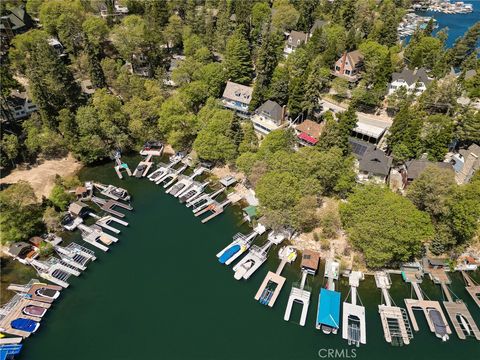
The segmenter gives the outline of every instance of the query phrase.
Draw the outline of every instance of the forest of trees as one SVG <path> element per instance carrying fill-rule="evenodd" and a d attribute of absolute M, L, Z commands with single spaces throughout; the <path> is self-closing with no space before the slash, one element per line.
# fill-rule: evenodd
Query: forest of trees
<path fill-rule="evenodd" d="M 113 16 L 113 0 L 105 0 L 107 18 L 98 16 L 102 2 L 91 0 L 26 0 L 26 11 L 43 26 L 15 36 L 1 67 L 2 100 L 14 89 L 22 89 L 24 82 L 39 111 L 20 124 L 5 124 L 1 140 L 1 167 L 10 169 L 19 163 L 62 156 L 69 152 L 87 165 L 109 158 L 114 150 L 126 152 L 139 149 L 147 140 L 162 140 L 177 150 L 194 150 L 200 159 L 234 165 L 246 174 L 249 184 L 256 189 L 263 214 L 267 216 L 272 227 L 289 226 L 301 231 L 309 231 L 320 223 L 315 212 L 325 196 L 348 200 L 348 204 L 341 209 L 345 227 L 354 245 L 364 252 L 370 266 L 401 261 L 417 253 L 425 241 L 438 253 L 473 239 L 478 223 L 478 180 L 460 188 L 445 176 L 417 179 L 405 198 L 384 189 L 356 186 L 353 159 L 348 138 L 357 121 L 356 110 L 373 111 L 385 105 L 395 117 L 386 143 L 397 165 L 426 154 L 429 160 L 442 161 L 453 140 L 462 145 L 480 142 L 480 112 L 456 102 L 461 95 L 474 100 L 480 97 L 480 64 L 475 48 L 480 36 L 480 21 L 447 50 L 445 31 L 433 32 L 432 24 L 416 31 L 408 45 L 399 44 L 396 30 L 410 2 L 406 0 L 386 0 L 379 2 L 367 0 L 259 0 L 243 1 L 221 0 L 123 0 L 130 13 L 123 17 Z M 337 116 L 327 112 L 323 117 L 325 130 L 316 146 L 295 151 L 294 136 L 290 130 L 278 130 L 271 133 L 260 143 L 250 122 L 241 121 L 233 112 L 224 109 L 219 101 L 227 80 L 254 87 L 250 111 L 269 99 L 287 106 L 289 118 L 314 118 L 321 98 L 328 94 L 349 108 Z M 18 184 L 0 192 L 1 211 L 0 220 L 6 240 L 13 241 L 28 237 L 64 209 L 69 199 L 65 190 L 71 183 L 59 180 L 49 200 L 38 206 L 27 184 Z M 386 98 L 391 74 L 404 68 L 426 67 L 434 80 L 419 98 L 400 92 Z M 355 86 L 330 74 L 335 62 L 344 52 L 357 49 L 363 53 L 365 63 L 363 77 Z M 285 33 L 294 30 L 308 33 L 318 18 L 326 22 L 312 33 L 307 42 L 286 58 L 283 54 Z M 411 226 L 395 231 L 376 217 L 383 210 L 393 216 L 406 216 Z M 61 58 L 48 42 L 51 37 L 59 38 L 69 56 Z M 88 78 L 96 91 L 90 96 L 82 93 L 79 82 Z M 129 70 L 128 64 L 146 67 L 152 76 L 140 76 Z M 423 199 L 421 194 L 428 185 L 439 199 Z M 173 71 L 168 71 L 174 55 L 184 56 Z M 18 1 L 3 1 L 1 11 L 17 5 Z M 362 209 L 370 197 L 376 197 L 379 202 Z M 450 76 L 451 66 L 460 71 L 460 77 Z M 376 225 L 365 233 L 366 219 Z M 473 77 L 465 79 L 467 70 L 477 70 Z M 26 216 L 30 220 L 23 225 L 17 222 Z M 464 215 L 452 214 L 461 208 Z"/>

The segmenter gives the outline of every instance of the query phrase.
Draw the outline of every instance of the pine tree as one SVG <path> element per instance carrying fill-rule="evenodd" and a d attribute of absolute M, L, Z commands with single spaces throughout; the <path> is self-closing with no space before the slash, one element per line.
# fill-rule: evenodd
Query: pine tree
<path fill-rule="evenodd" d="M 86 41 L 85 48 L 86 52 L 89 62 L 89 67 L 90 77 L 92 84 L 95 88 L 101 88 L 106 87 L 106 82 L 102 67 L 101 66 L 99 52 L 87 39 Z"/>
<path fill-rule="evenodd" d="M 145 14 L 148 26 L 157 31 L 165 27 L 168 22 L 169 16 L 168 5 L 166 0 L 157 0 L 153 1 L 147 1 L 144 3 L 145 9 Z"/>
<path fill-rule="evenodd" d="M 215 35 L 216 37 L 215 42 L 217 50 L 221 52 L 225 51 L 227 39 L 230 33 L 230 12 L 226 0 L 220 0 L 217 17 L 216 26 L 216 30 Z"/>
<path fill-rule="evenodd" d="M 250 84 L 252 72 L 252 67 L 249 47 L 248 43 L 240 31 L 236 31 L 227 41 L 225 60 L 227 75 L 231 81 L 243 84 Z"/>

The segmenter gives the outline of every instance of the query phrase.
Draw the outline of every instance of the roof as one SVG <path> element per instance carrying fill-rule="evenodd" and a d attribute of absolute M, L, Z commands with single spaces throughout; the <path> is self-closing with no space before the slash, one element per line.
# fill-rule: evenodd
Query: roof
<path fill-rule="evenodd" d="M 445 266 L 445 260 L 441 259 L 436 259 L 430 258 L 429 257 L 428 262 L 431 266 Z"/>
<path fill-rule="evenodd" d="M 306 33 L 299 31 L 291 31 L 291 32 L 288 39 L 288 44 L 292 45 L 293 46 L 299 46 L 307 41 L 308 36 Z"/>
<path fill-rule="evenodd" d="M 252 97 L 253 89 L 252 87 L 247 86 L 228 81 L 225 88 L 223 95 L 224 98 L 248 104 L 250 103 Z"/>
<path fill-rule="evenodd" d="M 356 126 L 353 131 L 374 138 L 378 140 L 384 133 L 389 125 L 383 124 L 377 121 L 365 119 L 361 120 L 357 120 Z"/>
<path fill-rule="evenodd" d="M 319 140 L 303 132 L 299 134 L 298 133 L 298 138 L 307 142 L 313 145 L 315 145 L 318 141 Z"/>
<path fill-rule="evenodd" d="M 450 163 L 442 162 L 433 162 L 426 160 L 421 159 L 421 160 L 414 159 L 406 162 L 407 174 L 407 179 L 413 180 L 420 176 L 420 175 L 428 166 L 433 165 L 437 166 L 440 168 L 450 169 L 454 170 Z"/>
<path fill-rule="evenodd" d="M 323 27 L 327 22 L 323 20 L 317 19 L 312 26 L 310 30 L 310 34 L 313 34 L 314 31 L 319 28 Z"/>
<path fill-rule="evenodd" d="M 74 215 L 78 215 L 81 214 L 82 211 L 87 208 L 87 205 L 79 201 L 76 202 L 72 203 L 71 203 L 68 209 L 68 211 Z"/>
<path fill-rule="evenodd" d="M 280 122 L 283 120 L 283 107 L 281 106 L 276 102 L 271 100 L 267 100 L 267 101 L 263 103 L 260 107 L 257 108 L 256 113 L 260 115 L 261 114 L 265 115 L 271 119 Z"/>
<path fill-rule="evenodd" d="M 359 63 L 363 62 L 364 57 L 360 50 L 356 50 L 354 51 L 348 52 L 346 55 L 350 64 L 356 65 Z"/>
<path fill-rule="evenodd" d="M 418 69 L 412 70 L 405 68 L 399 73 L 396 72 L 392 74 L 392 81 L 403 80 L 410 86 L 418 82 L 422 82 L 426 85 L 432 81 L 428 76 L 426 69 L 422 67 Z"/>
<path fill-rule="evenodd" d="M 10 246 L 9 251 L 9 253 L 14 257 L 19 255 L 26 250 L 29 250 L 31 247 L 31 245 L 25 242 L 15 242 Z"/>
<path fill-rule="evenodd" d="M 320 253 L 309 250 L 304 250 L 302 256 L 301 267 L 311 269 L 317 271 L 320 260 Z"/>
<path fill-rule="evenodd" d="M 77 187 L 75 191 L 75 195 L 77 195 L 77 196 L 85 194 L 87 192 L 87 188 L 83 186 L 78 186 L 80 187 Z"/>
<path fill-rule="evenodd" d="M 474 143 L 475 144 L 470 145 L 467 149 L 463 149 L 458 152 L 465 158 L 469 156 L 467 155 L 473 154 L 478 157 L 480 157 L 480 146 Z"/>
<path fill-rule="evenodd" d="M 324 123 L 318 123 L 308 119 L 301 123 L 296 126 L 296 130 L 302 132 L 300 133 L 304 133 L 310 137 L 316 139 L 318 142 L 318 140 L 320 136 L 323 131 L 324 125 L 325 127 Z"/>
<path fill-rule="evenodd" d="M 329 326 L 333 328 L 339 328 L 340 299 L 341 295 L 339 292 L 333 291 L 323 288 L 320 291 L 319 302 L 319 306 L 317 316 L 317 324 L 321 324 Z"/>
<path fill-rule="evenodd" d="M 349 139 L 349 143 L 351 146 L 353 154 L 358 158 L 356 159 L 362 159 L 366 152 L 374 149 L 375 145 L 356 138 L 350 137 Z"/>
<path fill-rule="evenodd" d="M 0 29 L 5 29 L 4 20 L 8 21 L 13 31 L 14 30 L 20 29 L 26 26 L 31 26 L 31 17 L 27 14 L 23 5 L 21 5 L 9 10 L 9 14 L 1 17 L 3 21 L 0 24 Z"/>
<path fill-rule="evenodd" d="M 38 236 L 35 236 L 31 238 L 30 237 L 29 241 L 31 244 L 37 247 L 41 246 L 40 245 L 43 241 L 43 239 L 42 238 Z"/>
<path fill-rule="evenodd" d="M 359 162 L 359 170 L 375 174 L 384 175 L 388 175 L 392 164 L 392 157 L 388 156 L 382 151 L 378 149 L 371 149 L 367 151 Z"/>

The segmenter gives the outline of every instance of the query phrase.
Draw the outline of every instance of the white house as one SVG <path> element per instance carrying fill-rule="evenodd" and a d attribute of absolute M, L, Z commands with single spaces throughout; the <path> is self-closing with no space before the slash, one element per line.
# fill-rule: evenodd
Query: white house
<path fill-rule="evenodd" d="M 38 109 L 37 105 L 33 103 L 31 99 L 29 99 L 26 92 L 12 91 L 10 95 L 6 100 L 6 107 L 2 106 L 1 111 L 1 118 L 5 121 L 12 120 L 16 121 L 27 117 L 34 112 L 39 110 Z"/>
<path fill-rule="evenodd" d="M 307 42 L 309 35 L 303 32 L 299 31 L 291 31 L 286 42 L 284 49 L 284 55 L 287 56 L 295 51 L 298 47 Z"/>
<path fill-rule="evenodd" d="M 232 110 L 236 112 L 238 116 L 245 118 L 249 118 L 250 114 L 249 109 L 249 105 L 252 98 L 253 88 L 248 86 L 243 85 L 228 81 L 225 88 L 222 98 L 222 102 L 225 107 Z"/>
<path fill-rule="evenodd" d="M 425 91 L 427 86 L 433 80 L 428 75 L 425 68 L 421 68 L 413 70 L 413 71 L 406 68 L 399 73 L 392 73 L 392 81 L 389 86 L 388 95 L 392 94 L 400 88 L 402 87 L 406 88 L 408 94 L 413 94 L 418 95 Z"/>
<path fill-rule="evenodd" d="M 285 107 L 280 106 L 277 102 L 268 100 L 258 108 L 257 108 L 251 118 L 255 130 L 262 135 L 266 135 L 272 131 L 280 128 L 285 125 Z"/>

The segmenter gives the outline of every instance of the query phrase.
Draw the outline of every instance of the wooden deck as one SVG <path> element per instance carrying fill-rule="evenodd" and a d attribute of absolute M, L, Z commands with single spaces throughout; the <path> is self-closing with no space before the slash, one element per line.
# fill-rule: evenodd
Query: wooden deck
<path fill-rule="evenodd" d="M 452 323 L 457 335 L 460 339 L 466 339 L 466 335 L 463 329 L 463 325 L 461 323 L 458 319 L 458 315 L 461 315 L 467 322 L 470 327 L 474 337 L 478 340 L 480 340 L 480 332 L 474 320 L 463 301 L 459 301 L 455 302 L 442 302 Z"/>
<path fill-rule="evenodd" d="M 18 318 L 24 318 L 40 322 L 41 318 L 33 316 L 23 314 L 22 309 L 29 305 L 33 305 L 48 309 L 50 308 L 51 304 L 43 302 L 22 298 L 16 304 L 7 314 L 5 314 L 4 318 L 0 320 L 0 328 L 4 329 L 3 332 L 13 335 L 20 336 L 24 338 L 30 336 L 30 333 L 25 331 L 14 329 L 10 326 L 12 321 Z"/>
<path fill-rule="evenodd" d="M 465 288 L 472 298 L 479 308 L 480 306 L 480 285 L 476 284 L 465 271 L 461 271 L 462 275 L 463 276 L 467 286 Z"/>
<path fill-rule="evenodd" d="M 285 278 L 276 273 L 269 271 L 266 276 L 258 290 L 255 296 L 255 300 L 259 300 L 263 293 L 269 283 L 273 283 L 277 284 L 272 296 L 267 304 L 269 307 L 273 307 L 278 296 L 286 280 Z"/>
<path fill-rule="evenodd" d="M 431 332 L 435 333 L 435 327 L 428 314 L 428 310 L 434 309 L 439 312 L 443 321 L 446 325 L 446 330 L 447 334 L 451 334 L 452 332 L 439 302 L 437 301 L 425 300 L 409 299 L 405 299 L 406 308 L 410 318 L 412 326 L 415 331 L 419 331 L 420 330 L 414 314 L 414 308 L 423 310 L 425 316 Z"/>

